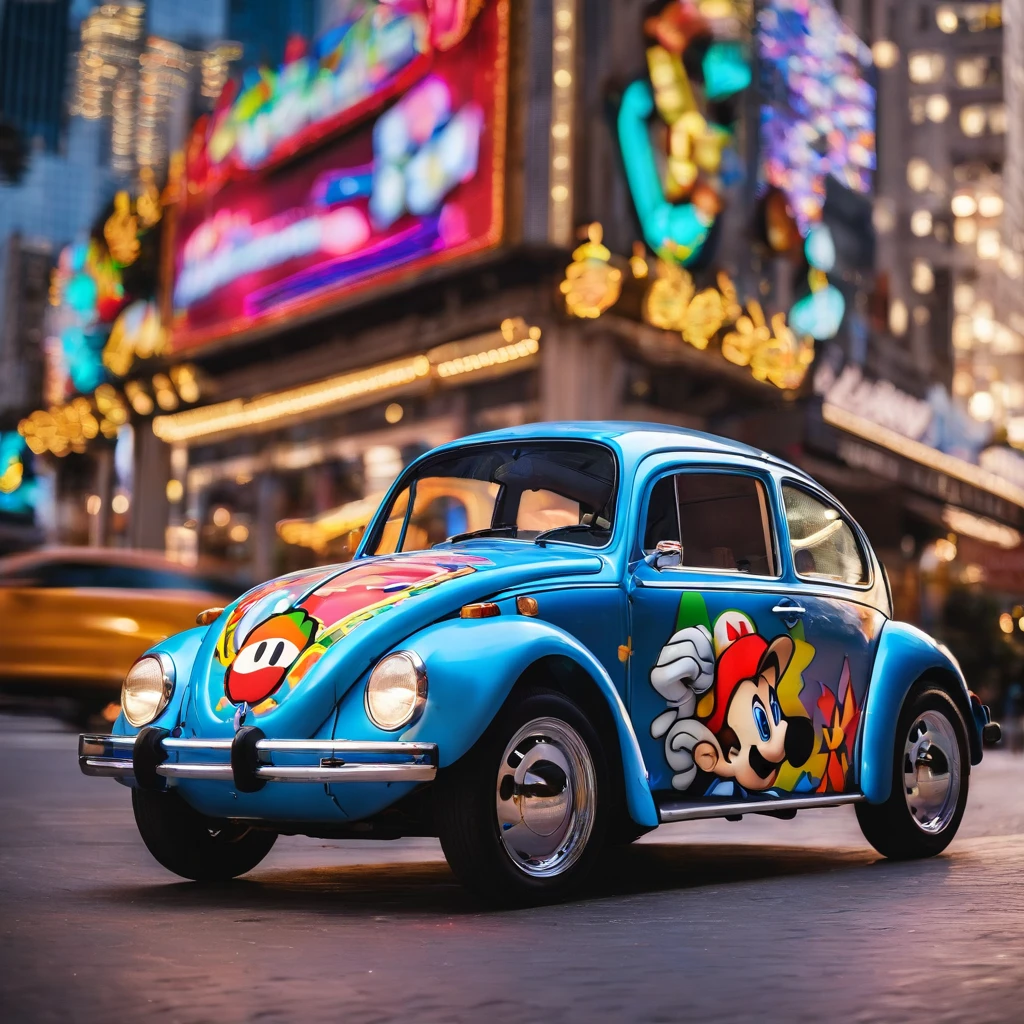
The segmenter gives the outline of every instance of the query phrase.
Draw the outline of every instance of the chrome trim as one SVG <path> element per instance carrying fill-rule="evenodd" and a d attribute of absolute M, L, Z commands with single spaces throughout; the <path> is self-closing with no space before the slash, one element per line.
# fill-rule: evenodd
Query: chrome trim
<path fill-rule="evenodd" d="M 145 659 L 155 659 L 161 668 L 163 691 L 156 712 L 145 721 L 132 721 L 126 709 L 124 699 L 124 682 L 122 683 L 121 704 L 126 720 L 135 728 L 141 728 L 156 720 L 166 709 L 173 695 L 176 678 L 176 672 L 174 663 L 170 656 L 163 652 L 155 652 L 142 655 L 132 665 L 125 677 L 125 682 L 138 663 Z"/>
<path fill-rule="evenodd" d="M 863 793 L 801 797 L 782 797 L 769 800 L 750 800 L 725 803 L 705 803 L 665 804 L 658 808 L 659 818 L 662 823 L 760 813 L 831 807 L 863 801 Z"/>
<path fill-rule="evenodd" d="M 436 744 L 420 742 L 394 741 L 305 740 L 282 740 L 264 739 L 257 742 L 258 751 L 303 752 L 317 752 L 321 751 L 389 754 L 422 755 L 433 755 L 437 749 Z"/>
<path fill-rule="evenodd" d="M 86 775 L 96 777 L 115 777 L 120 778 L 133 775 L 134 769 L 132 759 L 99 758 L 80 756 L 79 760 L 81 771 Z"/>
<path fill-rule="evenodd" d="M 425 666 L 421 658 L 413 651 L 405 649 L 389 653 L 379 660 L 371 671 L 364 689 L 364 710 L 367 716 L 376 727 L 388 732 L 394 732 L 407 727 L 416 721 L 422 713 L 425 706 L 427 695 L 427 675 Z M 369 700 L 369 689 L 373 676 L 381 665 L 392 657 L 404 657 L 410 662 L 416 674 L 417 696 L 410 713 L 404 721 L 395 726 L 386 726 L 378 722 L 372 713 Z"/>
<path fill-rule="evenodd" d="M 156 767 L 156 773 L 165 777 L 200 779 L 233 780 L 233 772 L 230 764 L 213 764 L 166 762 Z"/>
<path fill-rule="evenodd" d="M 779 603 L 772 608 L 772 612 L 776 614 L 781 614 L 788 613 L 796 615 L 806 614 L 806 609 L 798 604 L 785 604 Z"/>
<path fill-rule="evenodd" d="M 399 763 L 395 764 L 350 764 L 334 767 L 268 766 L 257 769 L 257 777 L 280 782 L 378 782 L 431 781 L 436 777 L 437 767 L 432 764 Z"/>
<path fill-rule="evenodd" d="M 436 777 L 438 745 L 426 742 L 325 740 L 264 740 L 257 742 L 257 750 L 268 759 L 274 752 L 314 754 L 317 763 L 306 765 L 277 765 L 263 762 L 256 770 L 256 777 L 270 782 L 331 783 L 362 782 L 430 782 Z M 133 758 L 124 756 L 125 749 L 134 747 L 136 736 L 83 734 L 79 738 L 79 765 L 83 774 L 94 777 L 111 777 L 130 781 L 134 775 Z M 166 761 L 156 767 L 157 774 L 167 778 L 233 781 L 234 777 L 230 763 L 223 761 L 205 763 L 195 762 Z M 167 750 L 230 752 L 232 741 L 221 739 L 204 740 L 167 737 L 162 741 Z M 323 765 L 320 754 L 385 755 L 402 757 L 407 760 L 392 762 L 358 762 Z"/>

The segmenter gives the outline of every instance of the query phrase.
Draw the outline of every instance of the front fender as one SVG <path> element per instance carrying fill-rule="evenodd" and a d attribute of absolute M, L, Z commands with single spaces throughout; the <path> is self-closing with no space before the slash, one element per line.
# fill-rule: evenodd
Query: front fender
<path fill-rule="evenodd" d="M 168 637 L 147 650 L 144 654 L 164 653 L 170 657 L 175 667 L 175 682 L 174 691 L 166 708 L 150 725 L 172 729 L 183 720 L 183 706 L 190 689 L 190 681 L 193 668 L 208 627 L 195 627 Z M 111 729 L 114 734 L 135 735 L 139 730 L 128 722 L 122 711 Z"/>
<path fill-rule="evenodd" d="M 403 643 L 401 648 L 416 651 L 427 667 L 428 697 L 422 718 L 403 734 L 402 739 L 435 741 L 439 748 L 439 767 L 446 767 L 461 758 L 483 734 L 525 670 L 540 659 L 555 655 L 569 658 L 585 670 L 608 705 L 615 724 L 623 768 L 627 808 L 632 819 L 641 826 L 657 826 L 658 818 L 640 749 L 625 707 L 606 670 L 590 651 L 569 634 L 545 622 L 520 616 L 480 620 L 450 620 L 428 628 Z"/>
<path fill-rule="evenodd" d="M 968 733 L 972 765 L 981 761 L 981 737 L 978 724 L 972 711 L 968 688 L 958 665 L 930 636 L 910 624 L 889 620 L 883 627 L 868 689 L 860 756 L 860 779 L 862 792 L 870 803 L 884 803 L 891 793 L 893 757 L 896 727 L 902 706 L 912 686 L 925 675 L 932 674 L 944 681 L 963 716 Z"/>

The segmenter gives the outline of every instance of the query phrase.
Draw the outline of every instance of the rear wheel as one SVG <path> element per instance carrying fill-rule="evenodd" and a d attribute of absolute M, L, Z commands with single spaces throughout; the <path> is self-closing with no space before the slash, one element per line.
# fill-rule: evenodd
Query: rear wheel
<path fill-rule="evenodd" d="M 464 884 L 489 901 L 501 903 L 530 903 L 562 898 L 583 880 L 601 849 L 607 828 L 609 783 L 607 763 L 599 735 L 578 706 L 560 693 L 532 689 L 506 707 L 479 743 L 456 764 L 440 773 L 435 783 L 435 815 L 442 848 L 455 874 Z"/>
<path fill-rule="evenodd" d="M 912 859 L 936 855 L 946 848 L 957 832 L 966 806 L 970 762 L 967 733 L 962 716 L 950 696 L 937 686 L 927 686 L 910 695 L 898 720 L 894 753 L 892 790 L 887 801 L 881 805 L 856 804 L 857 817 L 865 837 L 877 851 L 892 859 Z"/>
<path fill-rule="evenodd" d="M 225 881 L 250 871 L 264 859 L 276 841 L 277 834 L 204 817 L 192 808 L 173 790 L 158 792 L 132 789 L 133 809 L 141 837 L 154 858 L 168 870 L 185 878 L 200 881 Z"/>

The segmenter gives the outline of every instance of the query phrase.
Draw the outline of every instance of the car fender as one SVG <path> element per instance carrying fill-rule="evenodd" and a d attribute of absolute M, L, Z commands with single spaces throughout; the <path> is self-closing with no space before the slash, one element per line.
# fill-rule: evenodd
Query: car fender
<path fill-rule="evenodd" d="M 972 765 L 981 760 L 981 736 L 971 705 L 969 691 L 959 666 L 949 653 L 927 634 L 908 623 L 889 621 L 883 627 L 868 689 L 860 753 L 860 783 L 863 794 L 870 803 L 884 803 L 891 793 L 893 756 L 896 728 L 902 706 L 913 685 L 925 675 L 935 674 L 945 682 L 964 719 L 968 734 Z"/>
<path fill-rule="evenodd" d="M 473 746 L 493 720 L 518 679 L 533 664 L 544 657 L 563 656 L 572 660 L 586 672 L 609 707 L 619 742 L 627 807 L 631 818 L 641 826 L 657 826 L 658 818 L 640 748 L 623 701 L 600 661 L 573 636 L 550 624 L 532 618 L 505 616 L 481 620 L 449 620 L 423 630 L 403 643 L 400 648 L 416 652 L 427 668 L 428 695 L 423 715 L 401 738 L 437 742 L 439 749 L 439 768 L 454 763 Z"/>
<path fill-rule="evenodd" d="M 160 653 L 170 657 L 175 669 L 175 680 L 174 689 L 167 706 L 150 725 L 172 729 L 183 719 L 183 704 L 190 690 L 190 679 L 202 642 L 208 631 L 208 627 L 196 627 L 168 637 L 147 650 L 143 656 Z M 128 722 L 122 710 L 112 729 L 113 734 L 126 735 L 136 735 L 139 730 Z"/>

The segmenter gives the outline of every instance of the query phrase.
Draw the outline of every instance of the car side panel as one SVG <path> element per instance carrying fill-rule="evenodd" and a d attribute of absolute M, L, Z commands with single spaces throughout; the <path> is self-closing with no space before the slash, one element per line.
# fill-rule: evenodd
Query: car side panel
<path fill-rule="evenodd" d="M 654 826 L 659 822 L 647 780 L 644 762 L 623 701 L 605 668 L 589 650 L 567 632 L 538 619 L 504 615 L 488 620 L 448 620 L 409 638 L 401 647 L 417 652 L 427 667 L 429 695 L 423 717 L 402 734 L 392 738 L 437 742 L 440 768 L 457 761 L 483 734 L 523 672 L 537 660 L 550 656 L 564 656 L 574 661 L 586 671 L 609 706 L 616 727 L 624 773 L 624 782 L 629 814 L 639 825 Z M 361 686 L 346 699 L 363 699 Z"/>
<path fill-rule="evenodd" d="M 889 620 L 883 627 L 869 687 L 860 750 L 860 770 L 861 790 L 870 803 L 883 803 L 891 793 L 893 756 L 897 721 L 905 699 L 912 686 L 924 675 L 935 672 L 955 681 L 951 694 L 957 702 L 969 731 L 972 764 L 981 760 L 981 741 L 979 727 L 971 711 L 967 685 L 958 667 L 931 637 L 910 624 Z"/>

